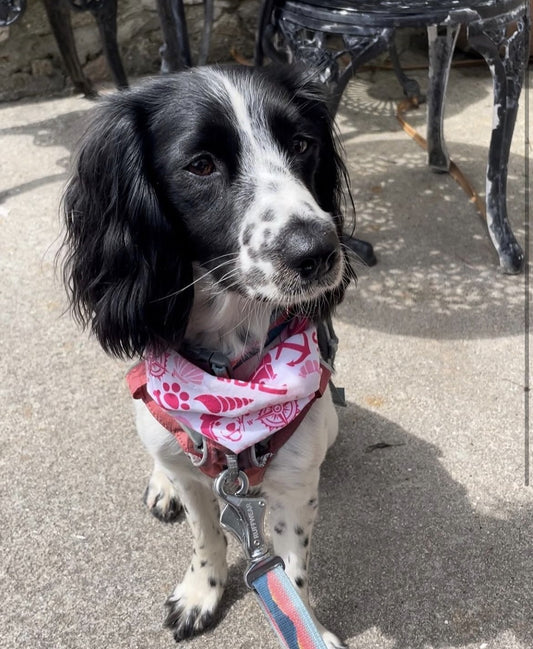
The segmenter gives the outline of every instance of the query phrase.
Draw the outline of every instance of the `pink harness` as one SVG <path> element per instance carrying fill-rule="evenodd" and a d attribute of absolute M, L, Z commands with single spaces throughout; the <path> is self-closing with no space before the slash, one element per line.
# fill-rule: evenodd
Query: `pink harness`
<path fill-rule="evenodd" d="M 193 364 L 176 352 L 167 352 L 158 356 L 150 355 L 128 373 L 127 380 L 133 397 L 142 399 L 156 419 L 173 434 L 194 463 L 212 478 L 226 467 L 226 454 L 231 453 L 239 454 L 239 466 L 246 471 L 252 484 L 260 482 L 267 463 L 296 429 L 316 398 L 320 397 L 326 389 L 331 373 L 329 367 L 321 362 L 316 328 L 303 319 L 293 319 L 263 355 L 258 366 L 248 381 L 211 375 Z M 255 450 L 256 445 L 268 439 L 268 452 L 258 461 Z M 201 447 L 195 443 L 193 431 L 200 433 L 203 438 Z"/>

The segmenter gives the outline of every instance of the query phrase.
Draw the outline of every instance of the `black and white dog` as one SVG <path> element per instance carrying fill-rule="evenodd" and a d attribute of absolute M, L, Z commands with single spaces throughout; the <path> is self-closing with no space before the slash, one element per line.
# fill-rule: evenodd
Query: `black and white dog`
<path fill-rule="evenodd" d="M 342 247 L 341 191 L 345 173 L 332 136 L 332 120 L 320 90 L 296 71 L 218 66 L 194 69 L 153 81 L 103 100 L 82 143 L 64 199 L 67 232 L 64 273 L 74 314 L 95 333 L 104 350 L 119 357 L 144 358 L 148 354 L 192 348 L 220 351 L 229 359 L 248 357 L 259 360 L 272 322 L 280 313 L 317 322 L 329 315 L 342 298 L 353 273 Z M 168 623 L 178 641 L 212 625 L 227 579 L 226 542 L 218 523 L 218 508 L 209 479 L 193 465 L 174 438 L 138 400 L 135 404 L 139 435 L 155 462 L 146 495 L 147 506 L 157 517 L 168 520 L 183 506 L 194 537 L 194 551 L 188 571 L 168 599 Z M 316 515 L 320 466 L 337 433 L 337 416 L 328 390 L 314 402 L 299 427 L 271 461 L 260 488 L 269 501 L 274 551 L 285 560 L 286 571 L 307 603 L 309 540 Z M 341 640 L 317 623 L 328 647 L 343 647 Z"/>

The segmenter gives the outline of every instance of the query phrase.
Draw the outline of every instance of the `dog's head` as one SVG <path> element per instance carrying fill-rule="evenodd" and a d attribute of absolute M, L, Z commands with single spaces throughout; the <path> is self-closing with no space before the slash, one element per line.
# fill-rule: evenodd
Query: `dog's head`
<path fill-rule="evenodd" d="M 156 79 L 141 87 L 112 96 L 98 108 L 78 154 L 75 170 L 65 193 L 64 206 L 67 226 L 65 276 L 75 314 L 85 324 L 89 323 L 105 350 L 119 356 L 142 355 L 146 348 L 180 348 L 194 296 L 193 267 L 210 274 L 219 290 L 235 291 L 251 300 L 268 301 L 274 308 L 285 307 L 317 319 L 326 316 L 341 299 L 352 272 L 340 244 L 342 221 L 339 204 L 344 170 L 336 150 L 332 130 L 332 120 L 320 90 L 295 71 L 224 67 L 193 69 L 173 76 Z"/>

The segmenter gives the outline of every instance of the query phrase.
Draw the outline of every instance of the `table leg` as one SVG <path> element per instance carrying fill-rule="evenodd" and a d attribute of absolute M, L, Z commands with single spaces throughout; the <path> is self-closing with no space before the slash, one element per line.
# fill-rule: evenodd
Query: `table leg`
<path fill-rule="evenodd" d="M 396 45 L 394 36 L 393 36 L 390 43 L 389 50 L 389 55 L 396 76 L 403 90 L 404 94 L 407 98 L 415 100 L 420 103 L 424 101 L 419 84 L 415 79 L 408 77 L 402 69 Z"/>
<path fill-rule="evenodd" d="M 448 172 L 450 161 L 444 140 L 443 125 L 445 102 L 445 97 L 452 57 L 458 32 L 457 26 L 429 26 L 427 30 L 429 47 L 429 77 L 427 97 L 427 129 L 428 163 L 432 171 L 443 173 Z"/>
<path fill-rule="evenodd" d="M 507 182 L 508 164 L 511 142 L 515 124 L 524 71 L 528 53 L 529 21 L 526 13 L 521 16 L 510 17 L 506 20 L 480 21 L 469 26 L 469 41 L 472 47 L 484 57 L 492 73 L 494 97 L 494 119 L 489 151 L 486 181 L 486 200 L 487 222 L 489 233 L 500 259 L 500 265 L 503 272 L 513 274 L 520 272 L 523 262 L 523 252 L 516 240 L 509 224 L 507 212 Z M 512 19 L 516 20 L 516 28 L 511 36 L 506 36 Z"/>
<path fill-rule="evenodd" d="M 351 58 L 350 64 L 340 71 L 334 82 L 330 87 L 331 99 L 331 108 L 334 115 L 337 111 L 344 91 L 349 81 L 355 74 L 358 68 L 374 58 L 391 47 L 394 36 L 394 30 L 391 28 L 379 28 L 357 36 L 343 35 L 344 50 Z"/>

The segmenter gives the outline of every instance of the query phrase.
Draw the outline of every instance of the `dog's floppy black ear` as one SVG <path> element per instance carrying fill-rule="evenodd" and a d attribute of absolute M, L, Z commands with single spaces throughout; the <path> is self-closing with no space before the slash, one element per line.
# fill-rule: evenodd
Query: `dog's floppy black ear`
<path fill-rule="evenodd" d="M 349 190 L 347 172 L 339 150 L 338 140 L 335 135 L 334 122 L 334 116 L 331 111 L 328 93 L 324 85 L 317 82 L 315 72 L 299 65 L 278 68 L 275 72 L 281 82 L 287 89 L 291 97 L 291 102 L 298 107 L 299 111 L 318 128 L 320 139 L 320 154 L 314 180 L 316 198 L 322 209 L 336 216 L 341 216 L 341 205 L 344 192 Z"/>
<path fill-rule="evenodd" d="M 180 347 L 192 302 L 192 267 L 187 255 L 186 237 L 180 229 L 180 221 L 175 214 L 172 220 L 166 219 L 151 177 L 152 157 L 148 105 L 137 91 L 114 96 L 99 107 L 81 145 L 72 177 L 65 192 L 63 203 L 66 225 L 64 276 L 74 315 L 85 326 L 90 325 L 105 351 L 120 357 L 142 356 L 146 348 Z"/>
<path fill-rule="evenodd" d="M 322 209 L 336 216 L 340 220 L 338 228 L 342 229 L 342 200 L 345 192 L 349 192 L 349 180 L 346 168 L 339 150 L 338 140 L 335 135 L 334 122 L 325 94 L 324 89 L 320 88 L 317 95 L 316 86 L 312 85 L 312 90 L 309 95 L 309 85 L 304 85 L 301 91 L 307 102 L 307 110 L 314 113 L 315 124 L 320 125 L 321 133 L 321 151 L 314 180 L 317 199 Z"/>

